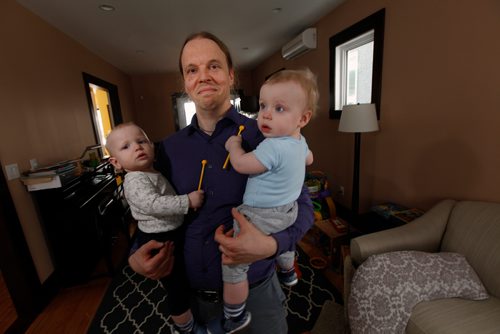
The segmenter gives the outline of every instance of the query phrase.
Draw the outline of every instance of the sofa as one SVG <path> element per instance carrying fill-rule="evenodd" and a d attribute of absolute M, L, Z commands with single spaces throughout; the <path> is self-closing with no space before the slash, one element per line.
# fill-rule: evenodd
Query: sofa
<path fill-rule="evenodd" d="M 405 225 L 382 231 L 357 237 L 351 240 L 350 255 L 344 259 L 344 276 L 345 316 L 352 321 L 352 308 L 348 307 L 354 294 L 353 279 L 363 266 L 364 262 L 383 255 L 403 251 L 413 251 L 434 254 L 461 254 L 473 270 L 484 287 L 486 297 L 473 300 L 475 298 L 436 298 L 417 302 L 409 311 L 409 318 L 402 328 L 404 333 L 419 334 L 440 333 L 445 334 L 476 333 L 500 333 L 500 203 L 473 201 L 457 201 L 449 199 L 441 201 L 420 217 Z M 372 329 L 364 332 L 378 332 Z M 353 328 L 352 322 L 348 327 Z"/>

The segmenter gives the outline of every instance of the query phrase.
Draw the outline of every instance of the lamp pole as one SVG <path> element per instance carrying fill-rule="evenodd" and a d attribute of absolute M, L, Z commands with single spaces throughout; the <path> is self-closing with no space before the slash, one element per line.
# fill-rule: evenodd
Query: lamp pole
<path fill-rule="evenodd" d="M 360 163 L 360 155 L 361 133 L 356 131 L 355 136 L 355 144 L 353 174 L 353 179 L 352 198 L 351 207 L 353 218 L 353 220 L 357 220 L 359 212 L 359 185 Z"/>
<path fill-rule="evenodd" d="M 354 148 L 353 183 L 352 191 L 351 212 L 351 220 L 355 225 L 359 217 L 359 190 L 360 168 L 360 156 L 361 134 L 363 132 L 371 132 L 379 130 L 375 106 L 374 104 L 359 104 L 355 105 L 345 105 L 343 108 L 339 124 L 339 131 L 342 132 L 355 133 Z M 350 232 L 348 228 L 348 236 Z"/>

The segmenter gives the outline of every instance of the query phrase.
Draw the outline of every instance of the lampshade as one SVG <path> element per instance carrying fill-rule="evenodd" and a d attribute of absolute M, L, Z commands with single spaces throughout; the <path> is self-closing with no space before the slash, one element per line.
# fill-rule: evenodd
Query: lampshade
<path fill-rule="evenodd" d="M 361 132 L 373 132 L 379 130 L 377 119 L 375 104 L 358 104 L 354 105 L 345 105 L 342 111 L 338 130 L 341 132 L 348 132 L 352 133 Z"/>

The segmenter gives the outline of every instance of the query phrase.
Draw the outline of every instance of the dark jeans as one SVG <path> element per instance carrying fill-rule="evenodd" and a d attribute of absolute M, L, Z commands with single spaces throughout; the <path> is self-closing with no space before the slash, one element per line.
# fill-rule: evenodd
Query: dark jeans
<path fill-rule="evenodd" d="M 172 315 L 180 315 L 187 311 L 190 307 L 189 299 L 190 289 L 184 266 L 183 249 L 183 240 L 184 236 L 181 228 L 172 231 L 157 233 L 146 233 L 138 230 L 137 235 L 137 242 L 139 247 L 151 240 L 154 240 L 162 242 L 169 241 L 173 241 L 175 246 L 174 253 L 175 259 L 173 269 L 170 275 L 160 280 L 164 288 L 167 292 L 167 304 Z"/>

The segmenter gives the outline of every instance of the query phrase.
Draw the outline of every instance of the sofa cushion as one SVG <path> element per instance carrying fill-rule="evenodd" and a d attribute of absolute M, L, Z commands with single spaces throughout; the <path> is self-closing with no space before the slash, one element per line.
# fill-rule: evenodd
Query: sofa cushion
<path fill-rule="evenodd" d="M 430 333 L 453 334 L 495 334 L 500 333 L 500 299 L 495 297 L 490 296 L 490 298 L 480 301 L 474 301 L 457 298 L 443 299 L 420 303 L 415 306 L 413 310 L 406 329 L 406 334 L 426 334 Z"/>
<path fill-rule="evenodd" d="M 464 256 L 456 253 L 431 253 L 416 251 L 399 251 L 370 256 L 358 269 L 354 275 L 351 287 L 351 292 L 348 302 L 348 312 L 352 333 L 403 333 L 405 329 L 413 308 L 417 303 L 436 299 L 458 297 L 477 300 L 489 298 L 485 288 L 472 268 L 467 262 Z"/>
<path fill-rule="evenodd" d="M 480 278 L 490 295 L 500 297 L 500 203 L 495 203 L 472 201 L 457 202 L 450 215 L 443 238 L 441 246 L 441 251 L 450 252 L 456 252 L 465 256 Z"/>

